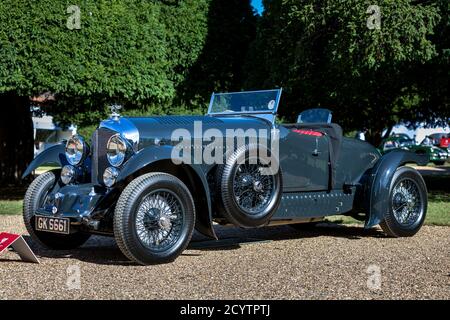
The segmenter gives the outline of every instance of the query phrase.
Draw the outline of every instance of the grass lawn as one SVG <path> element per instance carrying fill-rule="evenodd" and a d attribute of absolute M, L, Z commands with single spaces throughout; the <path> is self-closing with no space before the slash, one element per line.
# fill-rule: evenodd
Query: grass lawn
<path fill-rule="evenodd" d="M 0 200 L 0 215 L 17 215 L 22 213 L 22 200 Z"/>
<path fill-rule="evenodd" d="M 425 224 L 427 225 L 446 226 L 450 226 L 450 202 L 429 202 L 428 210 L 426 219 Z M 346 216 L 333 216 L 326 219 L 331 222 L 347 224 L 363 224 L 363 222 L 358 221 L 350 217 Z"/>

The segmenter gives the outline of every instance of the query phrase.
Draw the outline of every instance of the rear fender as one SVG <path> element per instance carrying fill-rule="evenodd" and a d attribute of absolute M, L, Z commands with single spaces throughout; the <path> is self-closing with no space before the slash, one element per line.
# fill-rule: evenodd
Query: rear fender
<path fill-rule="evenodd" d="M 372 227 L 382 222 L 385 214 L 389 208 L 389 196 L 391 183 L 396 170 L 400 167 L 408 163 L 414 163 L 420 165 L 426 165 L 429 161 L 429 157 L 426 155 L 421 155 L 409 151 L 397 150 L 388 153 L 378 160 L 378 161 L 372 170 L 366 183 L 366 202 L 368 198 L 368 205 L 367 212 L 369 213 L 366 218 L 365 227 L 368 228 Z"/>
<path fill-rule="evenodd" d="M 43 165 L 50 165 L 48 164 L 56 165 L 62 167 L 68 164 L 65 155 L 65 144 L 60 144 L 51 147 L 38 154 L 34 160 L 30 164 L 22 176 L 22 180 L 29 176 L 32 172 L 38 168 Z"/>

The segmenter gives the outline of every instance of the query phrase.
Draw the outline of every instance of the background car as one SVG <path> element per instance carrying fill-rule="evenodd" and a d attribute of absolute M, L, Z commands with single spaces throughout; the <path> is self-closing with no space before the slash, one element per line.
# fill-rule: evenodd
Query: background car
<path fill-rule="evenodd" d="M 77 133 L 77 126 L 71 125 L 66 127 L 62 127 L 55 123 L 53 117 L 47 115 L 35 107 L 31 109 L 33 113 L 32 122 L 33 120 L 34 138 L 34 156 L 37 156 L 38 154 L 51 147 L 60 144 L 64 140 L 66 140 Z"/>
<path fill-rule="evenodd" d="M 436 133 L 434 134 L 429 135 L 429 136 L 432 140 L 433 145 L 446 150 L 448 151 L 449 146 L 450 142 L 450 134 L 446 133 Z"/>
<path fill-rule="evenodd" d="M 449 151 L 448 148 L 449 150 L 450 144 L 450 135 L 447 135 L 443 137 L 440 140 L 440 147 L 444 149 L 444 148 L 448 150 L 447 151 Z"/>
<path fill-rule="evenodd" d="M 449 158 L 450 157 L 448 151 L 442 148 L 436 147 L 435 145 L 437 137 L 435 138 L 428 136 L 419 144 L 415 144 L 413 139 L 409 138 L 406 134 L 395 134 L 383 140 L 379 148 L 382 153 L 385 154 L 391 151 L 399 149 L 408 150 L 413 152 L 417 154 L 424 154 L 428 156 L 430 161 L 431 162 L 437 165 L 444 165 Z"/>

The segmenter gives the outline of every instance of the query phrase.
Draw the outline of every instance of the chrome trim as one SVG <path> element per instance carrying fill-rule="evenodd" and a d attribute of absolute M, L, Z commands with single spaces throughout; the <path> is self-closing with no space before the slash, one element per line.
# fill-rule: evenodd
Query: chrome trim
<path fill-rule="evenodd" d="M 123 107 L 121 105 L 117 104 L 114 104 L 110 106 L 111 113 L 112 111 L 111 118 L 112 120 L 117 121 L 120 119 L 120 115 L 119 112 Z"/>
<path fill-rule="evenodd" d="M 104 171 L 103 176 L 103 183 L 106 187 L 110 188 L 115 185 L 115 184 L 120 173 L 119 169 L 118 169 L 114 167 L 109 167 Z M 109 178 L 111 183 L 106 183 L 107 178 L 108 180 Z"/>
<path fill-rule="evenodd" d="M 99 128 L 103 128 L 111 130 L 116 132 L 120 134 L 124 138 L 128 141 L 134 152 L 137 152 L 140 138 L 139 132 L 135 125 L 129 120 L 125 118 L 120 118 L 118 119 L 109 119 L 101 122 Z"/>
<path fill-rule="evenodd" d="M 107 159 L 110 165 L 117 168 L 121 166 L 125 161 L 127 157 L 127 154 L 129 154 L 129 146 L 128 140 L 124 139 L 120 133 L 116 133 L 109 138 L 107 143 L 106 146 L 106 151 Z M 120 154 L 119 161 L 115 162 L 114 164 L 111 158 L 110 147 L 109 147 L 112 142 L 113 138 L 117 139 L 120 143 L 124 145 L 125 149 L 122 154 L 121 152 Z M 119 154 L 119 152 L 116 153 Z"/>
<path fill-rule="evenodd" d="M 66 165 L 62 168 L 61 173 L 61 180 L 63 184 L 67 185 L 73 182 L 74 182 L 76 175 L 76 171 L 74 166 L 72 165 Z"/>
<path fill-rule="evenodd" d="M 159 252 L 167 250 L 173 247 L 179 240 L 182 236 L 183 232 L 182 228 L 185 220 L 185 210 L 179 197 L 171 191 L 166 189 L 157 189 L 148 194 L 142 199 L 136 212 L 136 216 L 134 221 L 137 235 L 139 240 L 144 247 L 149 250 Z"/>
<path fill-rule="evenodd" d="M 409 226 L 417 224 L 422 219 L 424 212 L 423 200 L 417 182 L 409 178 L 404 178 L 397 183 L 393 188 L 391 204 L 394 217 L 399 224 L 403 226 Z"/>
<path fill-rule="evenodd" d="M 75 134 L 70 137 L 67 141 L 65 147 L 65 156 L 68 163 L 73 166 L 78 166 L 82 164 L 90 152 L 89 147 L 84 137 L 78 134 Z M 76 162 L 72 162 L 69 158 L 67 151 L 69 143 L 74 139 L 78 139 L 82 146 L 82 152 L 80 160 Z"/>

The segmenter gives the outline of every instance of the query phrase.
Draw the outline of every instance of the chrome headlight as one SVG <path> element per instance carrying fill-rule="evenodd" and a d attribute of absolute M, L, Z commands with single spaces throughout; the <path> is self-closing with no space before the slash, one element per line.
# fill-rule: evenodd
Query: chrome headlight
<path fill-rule="evenodd" d="M 108 167 L 105 171 L 103 175 L 103 181 L 106 187 L 111 187 L 115 184 L 120 172 L 117 168 L 113 167 Z"/>
<path fill-rule="evenodd" d="M 74 166 L 80 164 L 82 161 L 84 156 L 87 152 L 87 145 L 83 137 L 79 135 L 73 135 L 67 142 L 65 150 L 65 153 L 68 163 Z"/>
<path fill-rule="evenodd" d="M 109 140 L 107 144 L 107 157 L 110 164 L 115 167 L 118 167 L 123 164 L 123 163 L 125 159 L 127 150 L 127 146 L 126 141 L 118 134 L 114 134 Z"/>
<path fill-rule="evenodd" d="M 61 181 L 65 184 L 67 185 L 74 181 L 74 179 L 76 175 L 76 171 L 74 167 L 70 165 L 67 165 L 63 167 L 61 173 Z"/>

